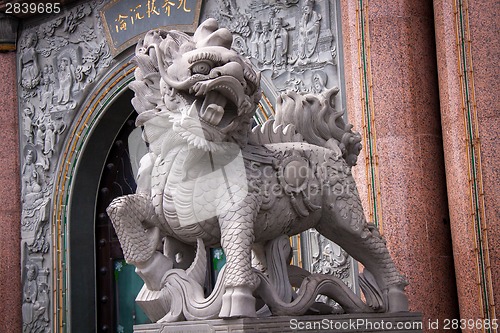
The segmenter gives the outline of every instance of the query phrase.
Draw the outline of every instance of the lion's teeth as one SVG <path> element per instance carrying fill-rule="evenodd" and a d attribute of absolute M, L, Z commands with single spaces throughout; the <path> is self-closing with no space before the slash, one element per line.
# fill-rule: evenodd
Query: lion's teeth
<path fill-rule="evenodd" d="M 221 120 L 224 115 L 224 108 L 227 102 L 226 97 L 216 92 L 209 92 L 206 96 L 200 111 L 200 117 L 205 121 L 210 124 L 215 126 L 219 124 Z"/>
<path fill-rule="evenodd" d="M 188 111 L 187 115 L 192 118 L 198 118 L 198 112 L 201 107 L 201 102 L 197 100 L 196 100 L 191 106 Z"/>
<path fill-rule="evenodd" d="M 214 104 L 210 104 L 210 105 L 206 107 L 205 111 L 202 117 L 205 121 L 209 122 L 210 124 L 217 125 L 219 124 L 224 114 L 224 110 L 221 106 Z"/>

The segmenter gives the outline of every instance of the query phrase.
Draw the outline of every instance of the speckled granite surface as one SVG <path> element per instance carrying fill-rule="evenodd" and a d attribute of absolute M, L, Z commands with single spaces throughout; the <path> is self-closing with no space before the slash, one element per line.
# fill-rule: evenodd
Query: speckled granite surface
<path fill-rule="evenodd" d="M 21 293 L 20 254 L 20 192 L 18 143 L 17 92 L 15 52 L 0 53 L 0 72 L 2 76 L 0 84 L 0 122 L 2 126 L 0 133 L 0 185 L 0 291 L 1 298 L 0 305 L 0 331 L 11 332 L 21 332 Z"/>
<path fill-rule="evenodd" d="M 439 99 L 434 39 L 432 2 L 401 1 L 369 1 L 365 17 L 368 21 L 369 33 L 365 37 L 365 52 L 369 57 L 370 73 L 373 85 L 371 89 L 376 141 L 376 157 L 380 186 L 382 229 L 397 265 L 407 277 L 410 284 L 407 288 L 411 310 L 423 312 L 424 321 L 434 319 L 456 318 L 458 314 L 449 225 L 439 107 Z M 363 128 L 362 120 L 359 63 L 360 50 L 358 46 L 359 30 L 356 30 L 357 5 L 350 1 L 342 1 L 345 66 L 349 119 L 359 131 Z M 367 198 L 366 172 L 363 165 L 364 161 L 360 159 L 360 170 L 356 171 L 357 181 L 362 197 Z"/>

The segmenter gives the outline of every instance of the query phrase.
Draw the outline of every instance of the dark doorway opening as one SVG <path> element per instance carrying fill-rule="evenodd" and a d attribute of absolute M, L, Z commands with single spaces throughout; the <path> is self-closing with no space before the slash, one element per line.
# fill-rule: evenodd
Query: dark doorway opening
<path fill-rule="evenodd" d="M 135 128 L 135 121 L 137 114 L 133 112 L 119 131 L 111 147 L 105 163 L 99 185 L 96 208 L 95 232 L 96 242 L 96 273 L 97 323 L 98 331 L 107 332 L 117 332 L 128 333 L 133 331 L 133 325 L 151 322 L 135 302 L 135 297 L 139 292 L 143 284 L 139 276 L 135 273 L 134 266 L 129 265 L 125 262 L 122 250 L 115 231 L 107 214 L 106 209 L 112 200 L 117 197 L 135 193 L 136 188 L 135 175 L 137 169 L 134 162 L 138 160 L 136 147 L 129 147 L 140 140 L 140 129 Z"/>
<path fill-rule="evenodd" d="M 115 267 L 119 267 L 123 256 L 112 225 L 102 214 L 110 201 L 116 196 L 135 191 L 135 181 L 130 169 L 128 137 L 133 130 L 136 114 L 130 102 L 134 92 L 125 89 L 103 112 L 88 138 L 79 158 L 79 163 L 74 176 L 69 214 L 69 263 L 69 295 L 70 303 L 69 312 L 70 322 L 68 330 L 74 333 L 85 332 L 117 332 L 119 328 L 119 315 L 127 316 L 139 323 L 140 315 L 129 315 L 125 310 L 120 311 L 120 300 L 127 298 L 134 304 L 135 297 L 120 297 L 123 293 L 118 294 L 123 285 L 133 285 L 134 281 L 126 281 L 122 272 L 135 274 L 132 269 L 122 264 L 123 268 L 115 275 Z M 130 331 L 124 327 L 123 332 Z"/>

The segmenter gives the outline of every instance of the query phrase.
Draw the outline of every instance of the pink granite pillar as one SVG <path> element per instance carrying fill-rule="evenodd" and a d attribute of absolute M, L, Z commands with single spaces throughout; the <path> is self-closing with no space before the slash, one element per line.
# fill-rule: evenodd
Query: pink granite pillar
<path fill-rule="evenodd" d="M 0 123 L 2 127 L 0 131 L 0 240 L 0 332 L 21 332 L 21 312 L 20 235 L 20 220 L 21 216 L 20 207 L 19 153 L 18 114 L 16 73 L 16 52 L 0 53 L 0 73 L 2 73 L 2 79 L 0 83 Z"/>
<path fill-rule="evenodd" d="M 349 121 L 367 137 L 366 129 L 370 124 L 371 136 L 367 138 L 355 172 L 366 211 L 376 218 L 398 267 L 407 277 L 410 284 L 407 288 L 411 311 L 423 312 L 425 329 L 429 320 L 438 320 L 442 323 L 444 318 L 458 318 L 455 282 L 449 225 L 439 107 L 432 1 L 399 0 L 395 1 L 375 0 L 354 1 L 342 0 L 342 22 Z M 370 140 L 372 149 L 370 162 L 369 150 Z M 372 169 L 375 176 L 369 175 Z"/>
<path fill-rule="evenodd" d="M 500 156 L 498 152 L 499 134 L 500 130 L 498 94 L 499 89 L 498 76 L 499 43 L 498 39 L 500 6 L 497 2 L 434 0 L 437 54 L 445 162 L 458 294 L 460 309 L 460 317 L 464 319 L 495 318 L 495 304 L 500 304 L 500 202 L 498 192 L 500 185 Z M 478 326 L 465 332 L 483 332 Z"/>

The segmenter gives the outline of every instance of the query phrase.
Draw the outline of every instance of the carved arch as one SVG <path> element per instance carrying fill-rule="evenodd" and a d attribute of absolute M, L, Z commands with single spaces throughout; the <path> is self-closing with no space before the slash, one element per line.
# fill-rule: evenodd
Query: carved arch
<path fill-rule="evenodd" d="M 95 259 L 95 233 L 94 229 L 95 211 L 99 182 L 106 158 L 117 134 L 133 111 L 130 101 L 132 93 L 126 87 L 133 79 L 133 67 L 130 63 L 131 51 L 122 54 L 114 67 L 96 85 L 78 111 L 62 148 L 58 166 L 55 173 L 52 218 L 52 261 L 54 265 L 52 274 L 53 296 L 53 328 L 55 332 L 61 331 L 82 332 L 94 331 L 96 320 L 95 306 L 98 301 L 94 295 L 96 270 Z"/>

